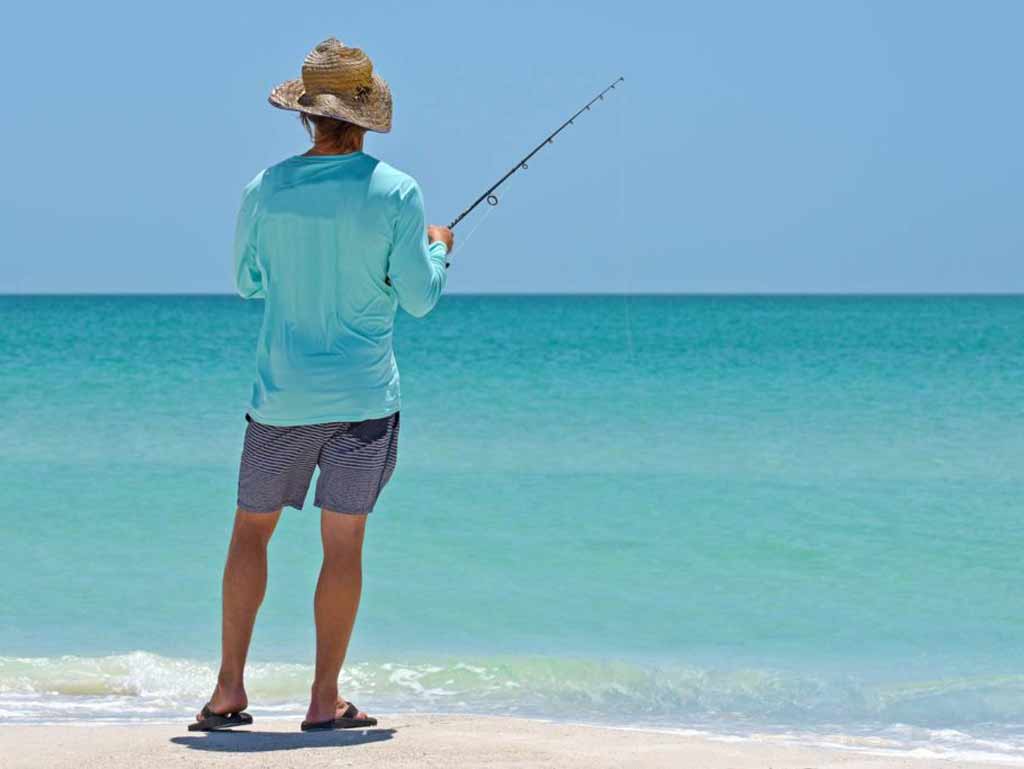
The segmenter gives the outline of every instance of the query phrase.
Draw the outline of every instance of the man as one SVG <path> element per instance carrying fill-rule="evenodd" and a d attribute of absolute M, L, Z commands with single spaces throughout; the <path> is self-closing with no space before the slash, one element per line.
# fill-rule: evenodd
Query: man
<path fill-rule="evenodd" d="M 315 466 L 321 468 L 313 503 L 321 509 L 323 563 L 314 599 L 317 645 L 315 674 L 303 731 L 371 726 L 377 723 L 338 694 L 338 683 L 361 594 L 361 555 L 366 519 L 396 466 L 400 400 L 398 372 L 392 348 L 393 322 L 398 305 L 417 317 L 430 312 L 443 290 L 453 235 L 447 228 L 425 225 L 421 192 L 413 178 L 362 152 L 365 131 L 389 132 L 392 113 L 391 91 L 363 52 L 331 38 L 317 45 L 304 61 L 301 78 L 274 87 L 269 100 L 276 107 L 298 112 L 314 143 L 309 151 L 264 170 L 245 189 L 236 231 L 235 260 L 237 289 L 244 298 L 264 298 L 264 319 L 257 347 L 257 368 L 239 473 L 237 511 L 223 579 L 222 659 L 216 689 L 189 730 L 214 730 L 252 723 L 242 675 L 255 619 L 266 589 L 268 544 L 284 505 L 301 509 Z"/>

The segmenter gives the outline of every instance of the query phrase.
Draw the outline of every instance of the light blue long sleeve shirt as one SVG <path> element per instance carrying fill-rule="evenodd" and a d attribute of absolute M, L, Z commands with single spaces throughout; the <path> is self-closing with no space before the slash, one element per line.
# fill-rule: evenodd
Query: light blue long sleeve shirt
<path fill-rule="evenodd" d="M 293 425 L 373 419 L 388 416 L 400 409 L 399 375 L 392 344 L 394 319 L 398 305 L 416 317 L 426 315 L 438 301 L 446 282 L 444 243 L 428 244 L 422 196 L 415 180 L 374 157 L 359 152 L 345 155 L 292 157 L 263 171 L 245 188 L 237 223 L 234 254 L 237 292 L 244 298 L 264 300 L 264 316 L 257 346 L 257 369 L 249 412 L 254 421 L 272 425 Z"/>

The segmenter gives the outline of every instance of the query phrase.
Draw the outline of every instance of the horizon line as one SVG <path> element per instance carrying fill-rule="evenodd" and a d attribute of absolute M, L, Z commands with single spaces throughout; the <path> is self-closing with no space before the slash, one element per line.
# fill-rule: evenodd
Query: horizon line
<path fill-rule="evenodd" d="M 1024 297 L 1024 291 L 709 291 L 655 292 L 544 292 L 454 292 L 443 294 L 444 297 L 656 297 L 863 297 Z M 48 292 L 0 292 L 0 297 L 176 297 L 233 297 L 242 298 L 233 292 L 89 292 L 68 291 Z"/>

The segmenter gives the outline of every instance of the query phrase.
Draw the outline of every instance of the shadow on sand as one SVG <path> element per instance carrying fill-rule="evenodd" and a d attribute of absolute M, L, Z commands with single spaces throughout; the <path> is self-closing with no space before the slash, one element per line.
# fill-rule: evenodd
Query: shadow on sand
<path fill-rule="evenodd" d="M 179 736 L 171 738 L 170 742 L 195 750 L 244 753 L 349 746 L 391 740 L 397 729 L 387 729 L 344 730 L 321 732 L 282 732 L 257 730 L 209 732 L 194 736 Z"/>

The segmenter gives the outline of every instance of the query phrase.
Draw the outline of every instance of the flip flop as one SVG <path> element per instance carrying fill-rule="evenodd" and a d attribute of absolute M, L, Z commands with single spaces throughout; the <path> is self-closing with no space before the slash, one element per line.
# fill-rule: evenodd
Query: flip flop
<path fill-rule="evenodd" d="M 209 701 L 201 711 L 201 718 L 188 726 L 188 731 L 217 731 L 245 725 L 253 724 L 253 718 L 249 713 L 239 711 L 220 714 L 214 713 L 210 708 Z"/>
<path fill-rule="evenodd" d="M 318 722 L 303 721 L 301 725 L 302 731 L 320 731 L 355 728 L 363 728 L 371 726 L 376 726 L 378 722 L 376 718 L 356 718 L 359 710 L 353 703 L 347 702 L 348 706 L 341 717 Z"/>

